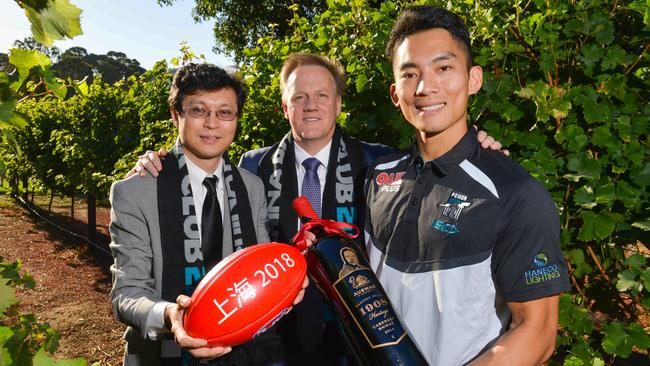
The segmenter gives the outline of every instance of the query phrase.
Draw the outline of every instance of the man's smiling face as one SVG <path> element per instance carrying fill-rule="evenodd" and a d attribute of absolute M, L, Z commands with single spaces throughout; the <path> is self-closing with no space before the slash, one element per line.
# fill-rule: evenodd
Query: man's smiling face
<path fill-rule="evenodd" d="M 336 124 L 336 119 L 341 110 L 341 96 L 337 93 L 335 80 L 331 73 L 324 67 L 317 65 L 300 65 L 288 76 L 284 92 L 282 104 L 285 115 L 290 123 L 294 139 L 305 149 L 305 144 L 315 145 L 317 151 L 326 145 L 332 138 Z"/>
<path fill-rule="evenodd" d="M 179 131 L 180 140 L 184 147 L 184 153 L 189 159 L 206 172 L 211 172 L 218 167 L 222 155 L 232 142 L 234 138 L 237 126 L 237 118 L 230 120 L 221 120 L 216 113 L 220 109 L 237 113 L 237 99 L 236 92 L 229 86 L 213 91 L 202 91 L 185 97 L 182 102 L 183 112 L 172 110 L 172 117 Z M 198 108 L 211 111 L 206 118 L 194 118 L 189 111 L 194 108 Z"/>
<path fill-rule="evenodd" d="M 460 45 L 446 29 L 435 28 L 410 35 L 395 49 L 393 60 L 393 70 L 395 77 L 395 83 L 391 85 L 390 92 L 394 104 L 400 108 L 406 120 L 421 133 L 429 135 L 436 135 L 447 130 L 452 130 L 462 134 L 466 131 L 467 104 L 469 95 L 474 94 L 481 88 L 482 77 L 477 78 L 476 73 L 482 74 L 480 67 L 474 66 L 468 71 L 467 60 L 464 52 Z"/>

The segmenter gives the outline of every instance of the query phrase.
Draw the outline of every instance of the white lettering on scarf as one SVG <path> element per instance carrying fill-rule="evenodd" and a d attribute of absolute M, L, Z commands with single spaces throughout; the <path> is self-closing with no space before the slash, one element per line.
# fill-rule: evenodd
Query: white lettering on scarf
<path fill-rule="evenodd" d="M 203 261 L 199 231 L 196 216 L 191 214 L 190 208 L 194 207 L 194 202 L 192 195 L 189 175 L 185 175 L 182 180 L 181 185 L 181 190 L 183 197 L 181 197 L 183 214 L 185 217 L 183 228 L 185 236 L 184 243 L 184 253 L 187 263 L 193 263 L 197 261 Z M 179 154 L 178 165 L 181 170 L 186 164 L 184 155 Z"/>
<path fill-rule="evenodd" d="M 282 165 L 286 150 L 287 144 L 280 143 L 276 151 L 272 156 L 272 163 L 274 170 L 269 179 L 269 184 L 275 189 L 267 191 L 267 213 L 269 220 L 279 220 L 280 211 L 276 201 L 280 198 L 281 190 L 281 185 L 280 181 L 282 174 Z"/>
<path fill-rule="evenodd" d="M 224 164 L 224 172 L 226 189 L 229 200 L 229 206 L 232 213 L 237 204 L 237 200 L 236 193 L 232 187 L 232 183 L 234 179 L 231 173 L 232 169 L 231 164 Z M 230 218 L 233 237 L 233 244 L 236 249 L 243 248 L 243 239 L 241 236 L 241 228 L 238 214 L 232 214 Z"/>
<path fill-rule="evenodd" d="M 336 194 L 337 204 L 353 203 L 353 179 L 351 175 L 349 175 L 351 171 L 351 165 L 349 162 L 343 165 L 337 164 L 336 171 L 336 176 L 337 180 L 336 185 Z M 346 145 L 342 138 L 340 141 L 340 146 L 337 159 L 339 162 L 342 161 L 348 157 L 348 153 Z M 343 176 L 345 172 L 347 176 Z"/>

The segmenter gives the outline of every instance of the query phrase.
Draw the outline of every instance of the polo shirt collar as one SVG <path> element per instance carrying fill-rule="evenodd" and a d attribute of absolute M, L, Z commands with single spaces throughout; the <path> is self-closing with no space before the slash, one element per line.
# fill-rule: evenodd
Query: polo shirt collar
<path fill-rule="evenodd" d="M 409 166 L 413 166 L 416 171 L 419 171 L 425 167 L 430 166 L 443 175 L 447 175 L 450 169 L 459 164 L 466 159 L 476 150 L 477 142 L 476 132 L 474 128 L 469 128 L 467 132 L 453 148 L 441 156 L 431 161 L 424 161 L 419 150 L 416 142 L 413 143 L 411 153 L 411 158 L 409 162 Z"/>

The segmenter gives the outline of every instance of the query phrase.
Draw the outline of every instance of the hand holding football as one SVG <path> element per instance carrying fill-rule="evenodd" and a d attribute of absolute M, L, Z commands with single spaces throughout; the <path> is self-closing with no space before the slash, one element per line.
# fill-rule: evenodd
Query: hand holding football
<path fill-rule="evenodd" d="M 209 346 L 234 346 L 247 341 L 271 327 L 278 320 L 289 311 L 296 297 L 302 288 L 307 269 L 306 261 L 298 249 L 287 244 L 276 243 L 254 245 L 232 254 L 213 267 L 200 282 L 192 295 L 192 301 L 185 313 L 183 325 L 189 336 L 207 340 Z"/>

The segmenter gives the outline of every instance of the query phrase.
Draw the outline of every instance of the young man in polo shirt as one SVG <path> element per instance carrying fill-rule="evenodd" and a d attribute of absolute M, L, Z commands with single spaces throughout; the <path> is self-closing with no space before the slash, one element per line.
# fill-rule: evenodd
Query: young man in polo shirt
<path fill-rule="evenodd" d="M 367 196 L 366 235 L 370 261 L 392 303 L 431 365 L 538 365 L 550 357 L 554 349 L 557 326 L 559 293 L 569 290 L 568 274 L 559 244 L 559 221 L 556 207 L 547 191 L 521 167 L 502 153 L 479 148 L 474 130 L 467 127 L 467 99 L 481 89 L 483 77 L 481 68 L 472 64 L 469 34 L 462 20 L 445 10 L 428 5 L 406 8 L 399 17 L 392 31 L 386 51 L 392 62 L 395 83 L 390 86 L 391 99 L 415 130 L 415 143 L 410 151 L 380 158 L 370 167 L 366 187 Z"/>

